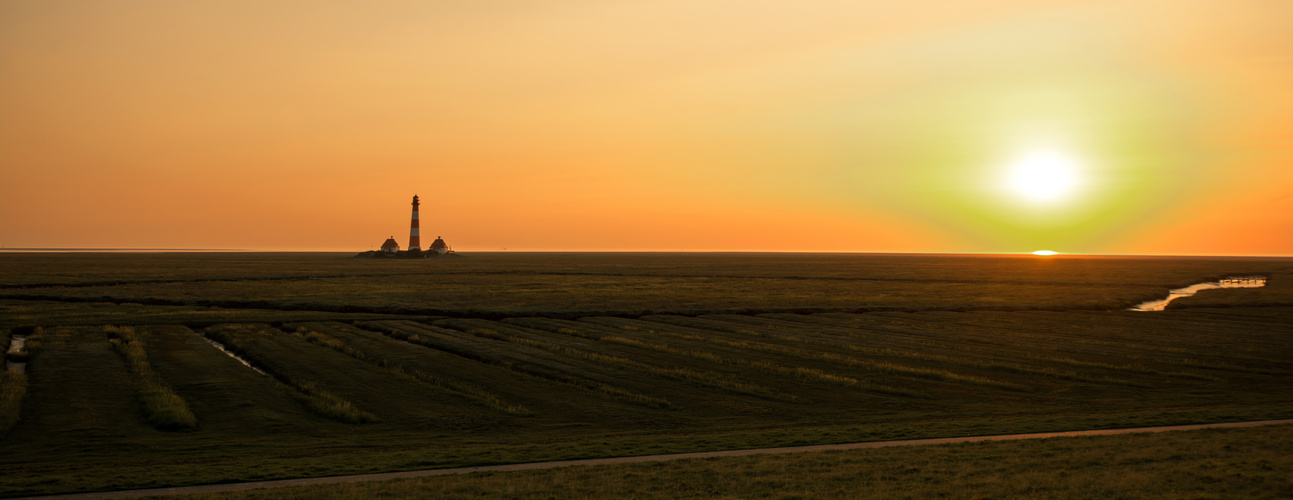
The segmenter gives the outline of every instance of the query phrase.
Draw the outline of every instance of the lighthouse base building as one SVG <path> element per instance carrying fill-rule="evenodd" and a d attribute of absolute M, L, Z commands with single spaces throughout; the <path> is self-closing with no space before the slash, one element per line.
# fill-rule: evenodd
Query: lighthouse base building
<path fill-rule="evenodd" d="M 382 252 L 388 254 L 394 254 L 400 251 L 399 245 L 396 241 L 393 236 L 389 238 L 382 244 L 381 249 Z"/>
<path fill-rule="evenodd" d="M 451 249 L 439 235 L 437 237 L 430 247 L 429 251 L 440 255 L 444 255 L 448 253 L 452 253 Z"/>

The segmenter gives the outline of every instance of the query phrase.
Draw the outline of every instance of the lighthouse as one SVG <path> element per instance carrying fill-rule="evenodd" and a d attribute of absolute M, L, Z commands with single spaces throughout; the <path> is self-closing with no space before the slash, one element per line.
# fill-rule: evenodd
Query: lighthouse
<path fill-rule="evenodd" d="M 418 196 L 414 195 L 412 202 L 412 213 L 410 233 L 410 238 L 408 247 L 408 251 L 420 251 L 419 222 L 419 205 Z"/>

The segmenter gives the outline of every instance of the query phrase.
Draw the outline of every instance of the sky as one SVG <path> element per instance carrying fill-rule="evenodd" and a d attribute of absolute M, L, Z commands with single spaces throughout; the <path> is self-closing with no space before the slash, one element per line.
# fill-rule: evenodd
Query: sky
<path fill-rule="evenodd" d="M 1286 0 L 1008 0 L 880 2 L 731 0 L 500 1 L 0 1 L 0 247 L 195 248 L 354 251 L 375 249 L 390 235 L 407 246 L 411 196 L 420 195 L 423 242 L 441 235 L 456 251 L 566 251 L 1032 252 L 1192 255 L 1293 255 L 1293 3 Z"/>

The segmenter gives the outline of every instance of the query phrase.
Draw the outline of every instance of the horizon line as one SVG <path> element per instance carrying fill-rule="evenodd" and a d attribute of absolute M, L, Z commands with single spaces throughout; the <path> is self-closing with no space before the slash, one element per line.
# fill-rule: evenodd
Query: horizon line
<path fill-rule="evenodd" d="M 1037 256 L 1031 251 L 863 251 L 839 250 L 623 250 L 583 250 L 573 249 L 551 250 L 500 250 L 469 250 L 464 253 L 611 253 L 708 254 L 731 253 L 768 254 L 861 254 L 884 255 L 950 255 L 981 256 L 1004 255 L 1034 256 L 1041 258 L 1070 257 L 1206 257 L 1229 258 L 1293 258 L 1293 254 L 1210 254 L 1192 253 L 1170 254 L 1130 253 L 1102 253 L 1060 252 L 1052 256 Z M 352 253 L 354 250 L 318 250 L 219 248 L 143 248 L 125 247 L 121 248 L 103 247 L 0 247 L 0 252 L 119 253 L 209 252 L 214 253 Z"/>

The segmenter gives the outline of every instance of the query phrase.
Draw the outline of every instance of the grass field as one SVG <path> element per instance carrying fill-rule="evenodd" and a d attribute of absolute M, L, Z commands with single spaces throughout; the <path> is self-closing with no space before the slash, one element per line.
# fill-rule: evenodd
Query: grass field
<path fill-rule="evenodd" d="M 330 254 L 0 254 L 0 331 L 29 335 L 28 377 L 5 383 L 0 415 L 19 415 L 0 445 L 0 492 L 16 495 L 194 484 L 563 459 L 841 442 L 1284 418 L 1293 415 L 1293 259 L 1257 259 L 709 254 L 484 254 L 424 261 L 356 259 Z M 1126 312 L 1124 308 L 1194 282 L 1247 273 L 1270 277 L 1266 289 L 1206 291 L 1158 313 Z M 219 351 L 215 340 L 265 373 L 258 372 Z M 182 407 L 196 420 L 187 426 Z"/>
<path fill-rule="evenodd" d="M 192 500 L 272 499 L 467 498 L 640 498 L 644 499 L 707 498 L 729 499 L 742 498 L 956 498 L 1287 498 L 1293 495 L 1293 480 L 1286 472 L 1293 468 L 1293 430 L 1286 426 L 1278 428 L 1235 429 L 949 445 L 685 460 L 674 462 L 574 467 L 555 470 L 475 473 L 470 475 L 270 489 L 231 493 L 180 496 Z"/>
<path fill-rule="evenodd" d="M 106 301 L 116 303 L 410 314 L 493 317 L 543 315 L 575 318 L 595 314 L 792 312 L 797 309 L 918 308 L 1086 309 L 1107 310 L 1166 295 L 1166 290 L 1228 275 L 1275 274 L 1291 265 L 1287 259 L 1126 258 L 1106 257 L 961 256 L 810 254 L 531 254 L 482 253 L 447 260 L 355 259 L 339 254 L 9 254 L 0 259 L 0 298 Z M 1293 305 L 1293 286 L 1274 280 L 1260 299 L 1264 305 Z"/>

